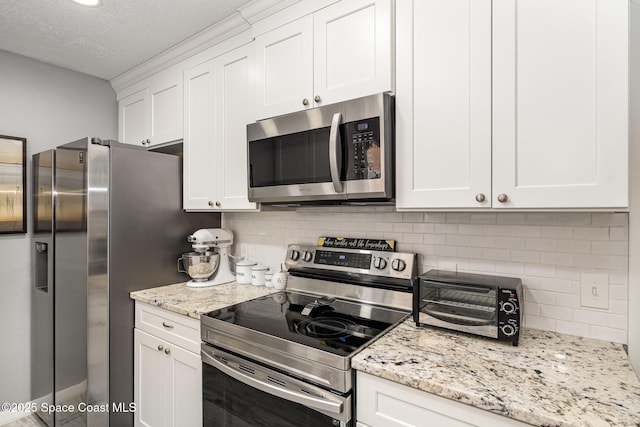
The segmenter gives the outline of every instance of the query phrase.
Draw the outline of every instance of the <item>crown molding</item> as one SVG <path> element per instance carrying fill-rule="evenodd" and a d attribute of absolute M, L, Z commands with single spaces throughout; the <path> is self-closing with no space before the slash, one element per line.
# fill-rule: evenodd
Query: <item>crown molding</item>
<path fill-rule="evenodd" d="M 236 9 L 246 21 L 252 24 L 294 4 L 301 0 L 254 0 Z"/>
<path fill-rule="evenodd" d="M 182 61 L 218 44 L 223 41 L 251 28 L 250 24 L 273 14 L 299 1 L 300 0 L 254 0 L 240 7 L 235 13 L 172 47 L 126 72 L 110 80 L 110 84 L 116 92 L 120 91 Z"/>

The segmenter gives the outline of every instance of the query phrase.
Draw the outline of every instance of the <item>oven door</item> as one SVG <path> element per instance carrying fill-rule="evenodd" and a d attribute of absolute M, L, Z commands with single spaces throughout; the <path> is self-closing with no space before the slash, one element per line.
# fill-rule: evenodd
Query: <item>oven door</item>
<path fill-rule="evenodd" d="M 339 395 L 237 356 L 228 353 L 203 343 L 201 349 L 203 364 L 203 426 L 246 427 L 252 426 L 307 427 L 351 427 L 351 395 Z"/>

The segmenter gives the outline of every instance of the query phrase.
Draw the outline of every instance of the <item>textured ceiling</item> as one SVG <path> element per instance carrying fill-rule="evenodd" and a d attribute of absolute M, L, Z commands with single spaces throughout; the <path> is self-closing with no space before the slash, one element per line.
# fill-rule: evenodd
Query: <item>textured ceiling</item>
<path fill-rule="evenodd" d="M 248 2 L 248 0 L 102 0 L 102 6 L 95 8 L 81 6 L 69 0 L 0 0 L 0 49 L 109 80 L 127 71 L 170 47 L 208 27 L 235 12 L 236 8 Z"/>

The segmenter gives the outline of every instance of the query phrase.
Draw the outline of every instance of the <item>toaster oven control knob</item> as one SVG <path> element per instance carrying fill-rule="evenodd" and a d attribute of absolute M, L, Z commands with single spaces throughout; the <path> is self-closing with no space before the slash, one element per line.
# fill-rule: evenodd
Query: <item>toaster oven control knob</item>
<path fill-rule="evenodd" d="M 312 253 L 308 251 L 304 251 L 302 259 L 306 262 L 310 262 L 312 260 L 313 256 L 313 254 Z"/>
<path fill-rule="evenodd" d="M 406 269 L 406 263 L 404 260 L 400 259 L 394 259 L 391 266 L 394 271 L 396 271 L 400 272 Z"/>
<path fill-rule="evenodd" d="M 379 270 L 383 270 L 387 265 L 387 261 L 383 258 L 377 257 L 379 258 L 374 258 L 373 262 L 373 266 L 377 269 Z"/>
<path fill-rule="evenodd" d="M 294 249 L 291 251 L 289 256 L 291 260 L 296 261 L 299 259 L 300 255 L 299 251 Z"/>
<path fill-rule="evenodd" d="M 517 309 L 515 305 L 512 302 L 508 301 L 507 302 L 503 302 L 501 308 L 503 312 L 507 314 L 511 314 L 515 313 Z"/>
<path fill-rule="evenodd" d="M 511 325 L 510 324 L 506 324 L 501 327 L 501 329 L 502 331 L 505 336 L 512 336 L 516 333 L 516 329 Z"/>

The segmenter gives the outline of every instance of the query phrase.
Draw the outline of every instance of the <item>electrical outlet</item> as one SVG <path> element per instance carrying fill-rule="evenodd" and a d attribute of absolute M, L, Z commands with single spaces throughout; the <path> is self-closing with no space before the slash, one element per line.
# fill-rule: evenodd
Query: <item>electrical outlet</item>
<path fill-rule="evenodd" d="M 609 279 L 608 274 L 581 273 L 581 306 L 605 309 L 609 309 Z"/>

